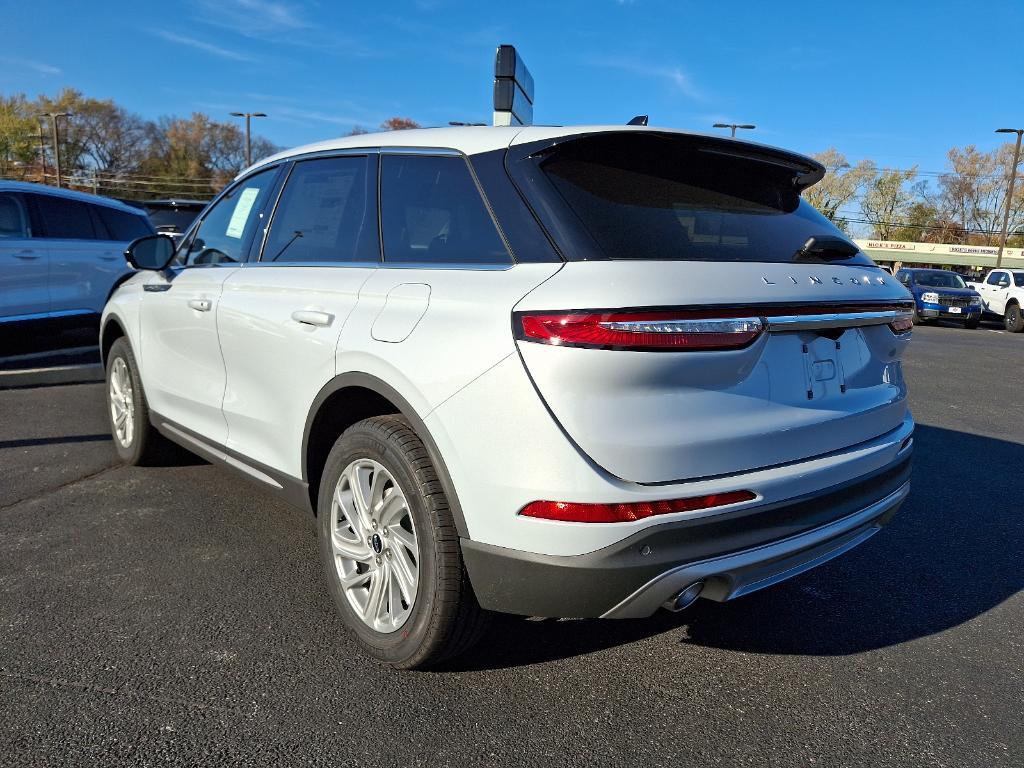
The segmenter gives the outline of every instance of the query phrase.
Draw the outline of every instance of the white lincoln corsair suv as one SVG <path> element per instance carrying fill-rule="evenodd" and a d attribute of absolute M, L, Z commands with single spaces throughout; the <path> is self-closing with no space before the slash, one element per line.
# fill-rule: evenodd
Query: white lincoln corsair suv
<path fill-rule="evenodd" d="M 645 617 L 662 607 L 679 611 L 699 597 L 724 601 L 788 578 L 857 546 L 886 524 L 907 495 L 913 427 L 900 360 L 910 335 L 912 302 L 905 288 L 874 264 L 799 196 L 825 174 L 819 163 L 797 154 L 741 141 L 644 127 L 436 128 L 350 137 L 285 152 L 248 169 L 207 208 L 177 246 L 164 235 L 144 236 L 125 252 L 137 272 L 119 286 L 104 311 L 101 342 L 108 383 L 110 418 L 118 452 L 127 463 L 155 463 L 172 441 L 251 480 L 315 515 L 327 579 L 342 617 L 368 653 L 399 668 L 425 667 L 460 653 L 480 635 L 490 611 L 549 617 Z"/>

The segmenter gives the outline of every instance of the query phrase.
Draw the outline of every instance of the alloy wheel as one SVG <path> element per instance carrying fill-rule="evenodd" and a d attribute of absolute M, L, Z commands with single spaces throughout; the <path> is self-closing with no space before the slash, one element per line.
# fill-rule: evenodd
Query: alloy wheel
<path fill-rule="evenodd" d="M 331 505 L 330 546 L 338 577 L 349 605 L 367 626 L 381 633 L 391 633 L 403 626 L 410 616 L 416 596 L 419 579 L 419 552 L 417 534 L 406 496 L 392 474 L 380 463 L 371 459 L 359 459 L 350 463 L 342 472 L 334 491 Z"/>
<path fill-rule="evenodd" d="M 123 358 L 117 357 L 112 365 L 108 387 L 111 415 L 115 436 L 122 447 L 127 448 L 131 445 L 135 435 L 134 414 L 134 396 L 130 373 Z"/>

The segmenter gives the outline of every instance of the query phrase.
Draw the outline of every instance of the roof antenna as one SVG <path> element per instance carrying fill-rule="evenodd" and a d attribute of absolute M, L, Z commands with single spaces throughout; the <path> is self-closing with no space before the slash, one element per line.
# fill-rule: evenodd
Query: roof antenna
<path fill-rule="evenodd" d="M 637 115 L 630 120 L 626 125 L 637 126 L 648 126 L 648 115 Z"/>

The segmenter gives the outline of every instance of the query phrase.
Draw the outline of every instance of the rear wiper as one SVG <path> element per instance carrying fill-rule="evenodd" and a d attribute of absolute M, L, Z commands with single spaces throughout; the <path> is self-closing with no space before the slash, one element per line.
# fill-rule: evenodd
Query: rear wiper
<path fill-rule="evenodd" d="M 818 262 L 847 259 L 859 254 L 859 248 L 849 241 L 839 237 L 823 235 L 809 237 L 802 247 L 794 253 L 794 262 Z"/>

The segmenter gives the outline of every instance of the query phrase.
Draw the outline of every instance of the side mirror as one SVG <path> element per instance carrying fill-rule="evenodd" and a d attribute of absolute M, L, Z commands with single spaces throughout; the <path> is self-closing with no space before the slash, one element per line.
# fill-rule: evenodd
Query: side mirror
<path fill-rule="evenodd" d="M 174 240 L 166 234 L 158 234 L 141 237 L 132 242 L 124 252 L 125 257 L 131 266 L 140 270 L 162 270 L 168 266 L 174 255 L 176 247 Z"/>
<path fill-rule="evenodd" d="M 1006 288 L 1010 285 L 1009 280 L 1003 280 L 999 281 L 998 286 L 1001 288 Z"/>

